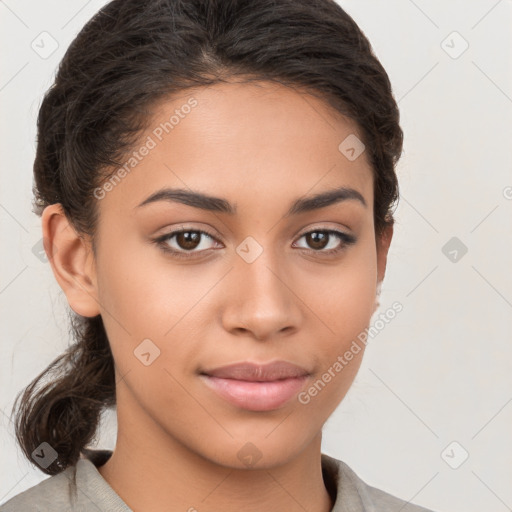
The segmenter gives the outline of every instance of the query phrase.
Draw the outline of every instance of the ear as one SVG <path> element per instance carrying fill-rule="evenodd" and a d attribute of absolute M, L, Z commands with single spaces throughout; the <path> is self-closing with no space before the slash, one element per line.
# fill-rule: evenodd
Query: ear
<path fill-rule="evenodd" d="M 377 257 L 377 282 L 379 285 L 383 281 L 385 274 L 387 262 L 387 257 L 393 234 L 393 224 L 386 226 L 383 231 L 381 235 L 377 237 L 376 241 Z"/>
<path fill-rule="evenodd" d="M 43 245 L 54 275 L 58 283 L 66 295 L 69 305 L 76 313 L 85 317 L 93 317 L 100 314 L 99 304 L 97 298 L 97 289 L 94 256 L 89 239 L 83 236 L 79 236 L 67 218 L 60 203 L 47 206 L 42 215 Z"/>
<path fill-rule="evenodd" d="M 381 235 L 376 237 L 377 261 L 377 295 L 374 309 L 374 313 L 380 305 L 378 297 L 380 293 L 380 289 L 384 278 L 387 264 L 387 257 L 393 234 L 393 226 L 392 224 L 385 227 Z"/>

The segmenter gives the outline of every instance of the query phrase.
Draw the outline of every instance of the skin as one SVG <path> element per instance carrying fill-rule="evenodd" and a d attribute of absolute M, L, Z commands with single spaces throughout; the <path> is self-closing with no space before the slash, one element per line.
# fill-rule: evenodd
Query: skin
<path fill-rule="evenodd" d="M 392 226 L 376 240 L 373 215 L 373 178 L 366 152 L 351 162 L 337 148 L 349 134 L 359 134 L 357 126 L 311 95 L 268 82 L 230 83 L 192 90 L 159 104 L 144 139 L 192 96 L 199 102 L 98 204 L 100 216 L 95 257 L 88 238 L 79 236 L 67 221 L 59 204 L 46 207 L 42 219 L 48 257 L 56 278 L 73 310 L 82 316 L 102 315 L 116 364 L 118 439 L 112 458 L 98 471 L 133 510 L 202 511 L 330 511 L 333 505 L 325 486 L 321 469 L 321 428 L 346 394 L 360 366 L 363 349 L 306 405 L 294 398 L 276 410 L 261 412 L 247 411 L 225 401 L 204 385 L 197 371 L 241 361 L 265 362 L 281 359 L 303 366 L 312 373 L 303 389 L 309 388 L 350 346 L 353 340 L 367 327 L 375 310 L 377 285 L 384 277 Z M 182 187 L 221 197 L 238 207 L 236 215 L 203 210 L 175 202 L 162 201 L 136 208 L 146 197 L 163 187 Z M 202 237 L 191 259 L 177 259 L 150 240 L 180 228 L 208 229 L 217 239 Z M 301 214 L 284 217 L 293 200 L 342 186 L 360 191 L 368 206 L 352 199 Z M 320 229 L 336 229 L 354 235 L 358 240 L 331 257 L 320 253 L 344 243 L 332 235 L 326 248 L 319 248 L 304 233 Z M 160 356 L 146 367 L 133 352 L 147 337 L 160 349 Z M 250 235 L 264 250 L 254 262 L 248 263 L 235 250 Z M 236 456 L 249 441 L 262 457 L 250 468 Z M 188 247 L 174 237 L 166 245 L 184 253 Z"/>

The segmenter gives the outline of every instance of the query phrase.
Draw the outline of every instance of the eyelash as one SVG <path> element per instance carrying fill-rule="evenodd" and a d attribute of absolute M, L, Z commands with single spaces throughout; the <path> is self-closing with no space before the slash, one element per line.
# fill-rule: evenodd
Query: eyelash
<path fill-rule="evenodd" d="M 204 235 L 216 241 L 219 241 L 212 234 L 207 231 L 198 229 L 180 229 L 161 236 L 153 240 L 164 252 L 178 258 L 194 258 L 193 254 L 198 254 L 204 251 L 189 251 L 170 249 L 166 242 L 176 235 L 189 232 Z M 330 229 L 317 228 L 304 233 L 298 238 L 300 239 L 309 234 L 314 233 L 320 233 L 332 235 L 336 237 L 342 242 L 337 248 L 328 250 L 320 250 L 299 248 L 299 250 L 303 251 L 316 253 L 329 256 L 334 256 L 342 251 L 348 246 L 352 245 L 357 241 L 355 237 L 344 232 Z"/>

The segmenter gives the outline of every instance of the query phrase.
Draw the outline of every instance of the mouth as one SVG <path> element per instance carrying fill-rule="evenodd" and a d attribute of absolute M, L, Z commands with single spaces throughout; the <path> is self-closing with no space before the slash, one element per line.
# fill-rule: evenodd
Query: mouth
<path fill-rule="evenodd" d="M 279 361 L 263 365 L 248 362 L 235 364 L 200 372 L 200 377 L 207 387 L 212 390 L 223 399 L 240 408 L 252 411 L 268 411 L 277 409 L 283 406 L 293 398 L 301 389 L 311 374 L 302 367 L 283 361 Z"/>

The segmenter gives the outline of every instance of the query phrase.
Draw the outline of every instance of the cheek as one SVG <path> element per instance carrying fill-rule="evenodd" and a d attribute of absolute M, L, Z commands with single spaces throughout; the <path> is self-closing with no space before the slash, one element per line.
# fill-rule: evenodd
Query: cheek
<path fill-rule="evenodd" d="M 212 271 L 205 271 L 199 276 L 197 267 L 193 265 L 179 265 L 166 258 L 158 248 L 140 243 L 128 244 L 125 239 L 123 246 L 112 243 L 109 247 L 104 247 L 99 259 L 98 284 L 101 313 L 117 368 L 121 375 L 129 374 L 137 393 L 142 393 L 145 388 L 148 396 L 153 396 L 156 390 L 161 389 L 164 382 L 180 391 L 179 387 L 164 370 L 168 369 L 172 374 L 194 371 L 197 355 L 196 346 L 199 340 L 204 339 L 204 332 L 208 327 L 211 317 L 205 318 L 205 306 L 211 297 L 205 293 L 218 282 L 218 274 Z M 149 357 L 151 363 L 146 367 L 143 360 Z"/>
<path fill-rule="evenodd" d="M 304 273 L 303 282 L 300 293 L 307 298 L 307 303 L 311 308 L 325 324 L 325 334 L 331 333 L 330 339 L 336 339 L 338 345 L 354 337 L 367 327 L 374 310 L 377 278 L 377 260 L 374 240 L 370 237 L 360 241 L 347 252 L 338 265 L 329 268 L 325 267 L 315 273 Z"/>
<path fill-rule="evenodd" d="M 318 359 L 318 371 L 313 381 L 298 398 L 305 411 L 312 416 L 319 418 L 319 425 L 334 411 L 349 390 L 361 364 L 365 348 L 361 335 L 365 333 L 374 310 L 376 286 L 376 259 L 371 251 L 358 253 L 354 250 L 353 258 L 347 259 L 345 265 L 339 268 L 336 274 L 325 280 L 324 290 L 308 295 L 311 301 L 311 309 L 317 313 L 322 322 L 315 327 L 315 355 Z"/>
<path fill-rule="evenodd" d="M 100 304 L 105 311 L 108 323 L 116 322 L 135 337 L 163 337 L 184 315 L 204 293 L 205 282 L 194 278 L 192 266 L 182 266 L 174 264 L 166 258 L 158 247 L 133 235 L 132 241 L 125 237 L 116 242 L 113 236 L 102 248 L 98 261 L 98 288 Z"/>
<path fill-rule="evenodd" d="M 304 294 L 306 289 L 310 290 L 307 296 L 311 300 L 308 304 L 323 322 L 317 329 L 322 329 L 323 336 L 316 336 L 316 347 L 319 360 L 319 368 L 317 385 L 311 389 L 311 395 L 306 396 L 305 400 L 311 399 L 311 408 L 327 408 L 332 412 L 348 390 L 356 375 L 361 363 L 365 347 L 361 341 L 361 334 L 366 332 L 374 310 L 377 274 L 377 263 L 374 240 L 370 237 L 366 240 L 359 241 L 337 268 L 335 272 L 331 269 L 322 280 L 323 286 L 314 287 L 312 282 L 304 283 Z"/>

